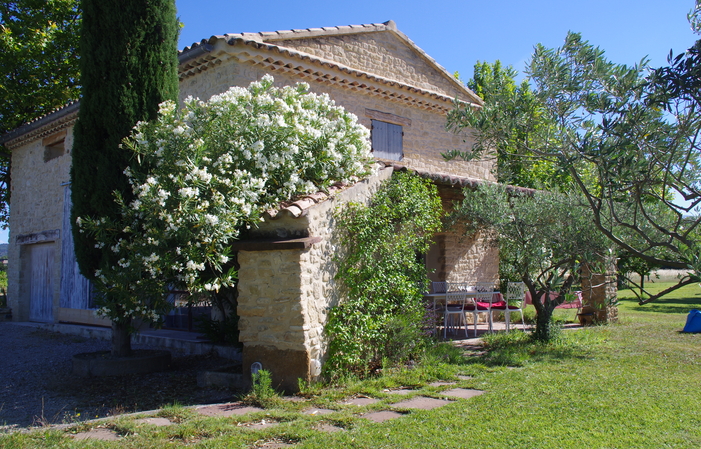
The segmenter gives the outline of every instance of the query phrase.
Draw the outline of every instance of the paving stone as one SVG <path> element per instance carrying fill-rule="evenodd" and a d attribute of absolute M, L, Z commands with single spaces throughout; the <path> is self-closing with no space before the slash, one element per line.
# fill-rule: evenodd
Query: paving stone
<path fill-rule="evenodd" d="M 227 416 L 242 415 L 254 412 L 262 411 L 263 409 L 256 407 L 247 406 L 237 402 L 236 403 L 218 404 L 202 407 L 196 410 L 199 413 L 206 416 Z"/>
<path fill-rule="evenodd" d="M 379 401 L 377 399 L 365 397 L 359 397 L 357 398 L 353 398 L 342 403 L 345 405 L 350 405 L 363 406 L 373 404 Z"/>
<path fill-rule="evenodd" d="M 309 399 L 299 396 L 284 396 L 283 399 L 290 402 L 303 402 L 308 400 Z"/>
<path fill-rule="evenodd" d="M 460 380 L 466 381 L 467 380 L 471 380 L 474 378 L 471 376 L 459 375 L 456 377 Z"/>
<path fill-rule="evenodd" d="M 429 410 L 446 405 L 453 401 L 430 398 L 422 396 L 418 396 L 408 400 L 393 404 L 394 407 L 408 408 L 425 410 Z"/>
<path fill-rule="evenodd" d="M 460 398 L 466 399 L 484 394 L 484 390 L 457 388 L 452 389 L 441 392 L 441 394 L 449 397 Z"/>
<path fill-rule="evenodd" d="M 308 415 L 324 415 L 337 412 L 334 410 L 328 409 L 312 408 L 311 409 L 307 409 L 302 412 L 303 414 Z"/>
<path fill-rule="evenodd" d="M 341 431 L 345 431 L 345 429 L 341 427 L 335 426 L 331 424 L 327 423 L 322 423 L 314 427 L 316 431 L 317 430 L 323 432 L 331 433 Z"/>
<path fill-rule="evenodd" d="M 382 422 L 401 417 L 404 415 L 398 412 L 390 411 L 380 411 L 366 414 L 362 416 L 362 417 L 378 423 Z"/>
<path fill-rule="evenodd" d="M 169 426 L 173 424 L 169 419 L 160 417 L 151 417 L 149 418 L 145 418 L 137 420 L 136 419 L 136 423 L 141 424 L 147 424 L 161 427 L 162 426 Z"/>
<path fill-rule="evenodd" d="M 76 440 L 93 440 L 112 441 L 116 441 L 120 439 L 118 434 L 112 430 L 103 428 L 96 428 L 85 432 L 81 432 L 71 436 Z"/>
<path fill-rule="evenodd" d="M 446 381 L 437 381 L 439 382 L 434 382 L 429 384 L 429 386 L 433 387 L 437 387 L 446 386 L 456 385 L 456 382 Z"/>

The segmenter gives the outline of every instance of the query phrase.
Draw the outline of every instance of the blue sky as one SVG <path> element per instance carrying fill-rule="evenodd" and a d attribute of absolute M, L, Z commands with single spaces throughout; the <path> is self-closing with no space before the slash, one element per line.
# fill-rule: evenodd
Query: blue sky
<path fill-rule="evenodd" d="M 529 58 L 536 43 L 555 48 L 562 43 L 568 31 L 581 32 L 584 38 L 605 50 L 609 58 L 615 62 L 633 64 L 648 55 L 653 65 L 663 65 L 670 49 L 680 52 L 691 46 L 696 39 L 688 25 L 686 14 L 693 6 L 693 0 L 590 0 L 584 1 L 562 0 L 479 0 L 437 0 L 429 1 L 365 0 L 345 1 L 325 0 L 269 0 L 265 2 L 253 2 L 177 0 L 178 14 L 184 25 L 180 40 L 180 48 L 216 34 L 268 31 L 383 22 L 394 19 L 398 28 L 450 72 L 459 71 L 463 79 L 471 77 L 475 61 L 501 61 L 520 70 Z"/>
<path fill-rule="evenodd" d="M 499 60 L 521 71 L 537 43 L 550 47 L 560 46 L 568 31 L 580 32 L 585 39 L 605 50 L 610 60 L 633 65 L 647 56 L 653 66 L 665 65 L 670 48 L 679 53 L 690 47 L 698 37 L 691 32 L 685 15 L 693 6 L 693 0 L 590 0 L 584 1 L 562 0 L 478 0 L 439 0 L 427 1 L 405 0 L 355 0 L 347 1 L 325 0 L 268 0 L 264 2 L 209 0 L 176 0 L 179 18 L 184 24 L 181 34 L 179 48 L 218 34 L 283 30 L 395 21 L 398 28 L 451 73 L 458 71 L 465 80 L 471 77 L 475 62 Z M 0 231 L 0 242 L 7 242 L 7 231 Z"/>

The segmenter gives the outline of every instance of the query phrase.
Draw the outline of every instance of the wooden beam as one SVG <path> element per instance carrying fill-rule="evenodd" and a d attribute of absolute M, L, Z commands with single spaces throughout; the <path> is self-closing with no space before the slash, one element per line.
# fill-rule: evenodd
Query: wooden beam
<path fill-rule="evenodd" d="M 303 250 L 309 248 L 314 244 L 319 242 L 323 239 L 320 237 L 310 237 L 282 240 L 272 240 L 268 239 L 262 240 L 246 240 L 234 242 L 231 246 L 232 250 L 239 251 L 263 251 L 286 250 Z"/>

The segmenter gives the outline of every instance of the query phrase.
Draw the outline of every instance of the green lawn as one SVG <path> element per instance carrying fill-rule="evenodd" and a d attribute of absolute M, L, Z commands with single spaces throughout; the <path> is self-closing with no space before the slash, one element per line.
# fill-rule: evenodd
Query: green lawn
<path fill-rule="evenodd" d="M 296 448 L 430 448 L 689 448 L 701 445 L 701 334 L 681 334 L 689 309 L 701 308 L 701 288 L 695 284 L 655 304 L 639 307 L 627 291 L 620 291 L 620 324 L 564 332 L 556 342 L 547 346 L 530 344 L 520 331 L 486 340 L 486 354 L 468 356 L 445 346 L 435 352 L 433 358 L 420 367 L 385 373 L 384 377 L 362 382 L 348 382 L 341 387 L 310 386 L 307 391 L 314 406 L 336 409 L 338 413 L 321 416 L 303 416 L 296 412 L 310 404 L 287 403 L 261 413 L 238 418 L 207 418 L 181 407 L 169 407 L 160 414 L 180 423 L 161 428 L 135 423 L 134 417 L 123 417 L 106 423 L 124 437 L 118 442 L 75 442 L 67 436 L 70 430 L 41 431 L 0 437 L 0 448 L 47 447 L 119 447 L 148 448 L 152 447 L 237 448 L 258 447 L 266 441 L 278 440 L 297 443 Z M 422 388 L 425 395 L 440 397 L 440 390 L 449 387 L 427 387 L 428 383 L 438 379 L 455 379 L 458 374 L 473 376 L 468 380 L 458 380 L 458 386 L 486 390 L 482 396 L 456 402 L 435 410 L 412 412 L 401 418 L 379 424 L 368 422 L 358 416 L 358 411 L 385 408 L 406 397 L 390 397 L 383 389 L 400 385 Z M 381 399 L 380 403 L 364 408 L 340 406 L 339 399 L 360 393 Z M 279 421 L 278 426 L 254 431 L 236 424 L 240 422 L 257 422 L 261 419 Z M 312 429 L 322 421 L 346 428 L 343 432 L 323 433 Z M 567 309 L 561 318 L 572 319 L 575 312 Z M 97 424 L 82 424 L 80 430 Z"/>

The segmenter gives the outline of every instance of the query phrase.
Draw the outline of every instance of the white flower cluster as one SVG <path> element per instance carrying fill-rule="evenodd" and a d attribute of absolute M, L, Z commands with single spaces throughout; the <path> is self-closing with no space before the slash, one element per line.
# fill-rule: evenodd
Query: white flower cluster
<path fill-rule="evenodd" d="M 111 248 L 117 262 L 97 278 L 104 295 L 103 315 L 113 317 L 130 316 L 150 319 L 152 311 L 167 307 L 165 295 L 168 286 L 195 291 L 215 291 L 234 284 L 236 273 L 226 265 L 230 260 L 229 244 L 239 236 L 239 230 L 258 221 L 262 212 L 296 196 L 324 189 L 335 183 L 351 183 L 370 174 L 369 131 L 357 123 L 357 119 L 324 95 L 310 94 L 306 84 L 277 88 L 272 77 L 267 76 L 245 88 L 235 87 L 205 102 L 189 97 L 182 111 L 177 111 L 174 102 L 161 104 L 158 120 L 137 123 L 125 146 L 135 152 L 142 164 L 125 169 L 134 197 L 127 203 L 119 199 L 122 213 L 120 222 L 83 219 L 83 225 L 96 235 L 98 242 Z M 109 297 L 120 297 L 119 301 L 108 301 Z"/>

